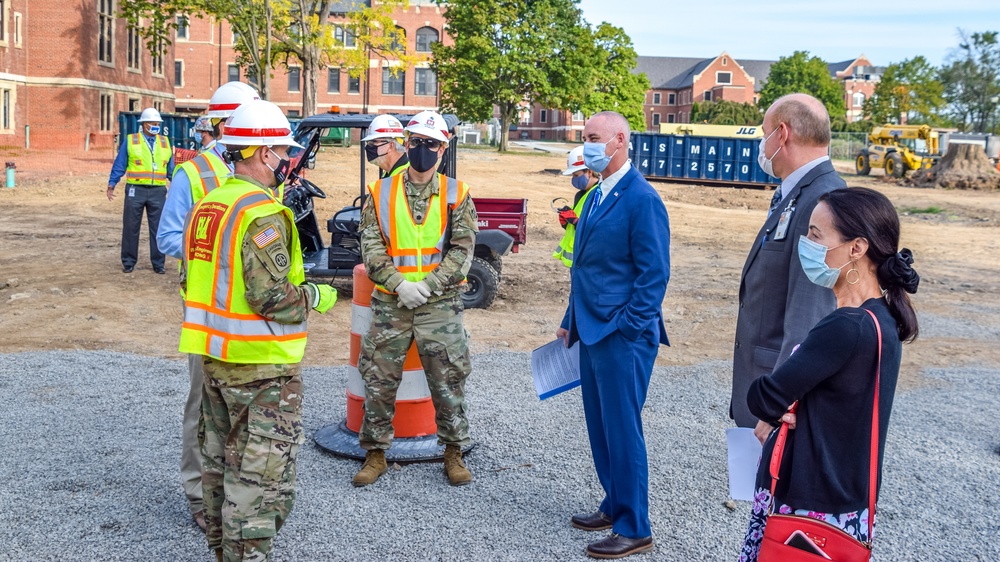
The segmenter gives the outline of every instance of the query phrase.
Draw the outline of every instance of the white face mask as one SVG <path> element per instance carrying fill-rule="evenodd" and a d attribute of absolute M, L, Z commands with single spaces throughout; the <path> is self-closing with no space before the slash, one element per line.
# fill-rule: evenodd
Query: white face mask
<path fill-rule="evenodd" d="M 773 167 L 773 159 L 782 148 L 780 146 L 770 158 L 766 158 L 765 153 L 766 144 L 770 137 L 780 130 L 780 127 L 773 130 L 772 133 L 760 140 L 757 160 L 759 165 L 764 172 L 770 176 L 777 177 L 774 172 Z"/>

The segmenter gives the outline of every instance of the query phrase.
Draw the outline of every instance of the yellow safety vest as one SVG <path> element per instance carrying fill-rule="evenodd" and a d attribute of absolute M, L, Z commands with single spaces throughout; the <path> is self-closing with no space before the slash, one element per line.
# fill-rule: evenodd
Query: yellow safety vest
<path fill-rule="evenodd" d="M 553 258 L 560 259 L 566 267 L 571 267 L 573 262 L 573 254 L 575 237 L 576 225 L 568 223 L 565 230 L 564 236 L 553 254 Z M 573 208 L 575 214 L 580 218 L 585 202 L 590 196 L 594 189 L 598 189 L 600 184 L 597 184 L 584 194 Z"/>
<path fill-rule="evenodd" d="M 448 225 L 451 210 L 464 201 L 468 195 L 468 188 L 465 183 L 438 173 L 439 195 L 431 195 L 423 224 L 416 224 L 410 212 L 405 191 L 404 174 L 398 173 L 368 185 L 368 189 L 380 229 L 387 246 L 387 252 L 397 270 L 409 281 L 419 281 L 440 264 L 447 249 Z M 384 286 L 376 285 L 377 290 L 392 294 Z"/>
<path fill-rule="evenodd" d="M 227 164 L 213 151 L 209 150 L 202 152 L 195 157 L 178 166 L 175 173 L 182 171 L 188 175 L 192 198 L 192 202 L 197 202 L 209 192 L 223 183 L 231 174 Z"/>
<path fill-rule="evenodd" d="M 167 186 L 167 168 L 173 153 L 166 136 L 156 134 L 151 153 L 149 145 L 141 133 L 129 134 L 127 140 L 128 164 L 126 174 L 126 183 L 131 184 L 149 186 Z"/>
<path fill-rule="evenodd" d="M 185 313 L 179 348 L 180 352 L 204 355 L 226 362 L 257 364 L 292 364 L 301 362 L 306 344 L 306 323 L 284 324 L 267 319 L 253 311 L 246 300 L 241 251 L 245 234 L 251 222 L 258 218 L 283 213 L 291 224 L 295 224 L 293 214 L 262 188 L 239 178 L 232 177 L 218 188 L 211 191 L 195 205 L 188 217 L 185 229 L 185 261 L 187 273 L 187 289 L 185 299 Z M 305 278 L 298 232 L 293 227 L 288 252 L 291 264 L 287 279 L 296 286 Z"/>

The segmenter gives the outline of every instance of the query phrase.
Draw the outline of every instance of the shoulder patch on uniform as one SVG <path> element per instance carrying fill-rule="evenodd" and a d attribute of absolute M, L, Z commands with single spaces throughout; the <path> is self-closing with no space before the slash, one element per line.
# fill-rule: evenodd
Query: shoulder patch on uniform
<path fill-rule="evenodd" d="M 270 226 L 252 237 L 253 241 L 258 248 L 262 249 L 280 238 L 279 234 L 274 226 Z"/>

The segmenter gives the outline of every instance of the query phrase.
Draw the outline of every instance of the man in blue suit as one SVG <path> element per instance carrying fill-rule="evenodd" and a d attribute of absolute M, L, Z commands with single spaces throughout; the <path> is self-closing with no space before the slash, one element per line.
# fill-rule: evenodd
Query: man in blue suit
<path fill-rule="evenodd" d="M 568 308 L 556 334 L 570 347 L 579 340 L 582 399 L 596 472 L 606 495 L 596 512 L 571 517 L 573 527 L 595 531 L 612 528 L 610 537 L 589 544 L 587 554 L 600 558 L 620 558 L 654 548 L 648 513 L 648 468 L 641 414 L 659 344 L 669 344 L 663 322 L 661 307 L 669 276 L 669 228 L 667 212 L 661 198 L 628 160 L 629 124 L 621 114 L 605 111 L 589 119 L 584 130 L 584 155 L 586 166 L 604 178 L 582 210 L 576 233 Z"/>

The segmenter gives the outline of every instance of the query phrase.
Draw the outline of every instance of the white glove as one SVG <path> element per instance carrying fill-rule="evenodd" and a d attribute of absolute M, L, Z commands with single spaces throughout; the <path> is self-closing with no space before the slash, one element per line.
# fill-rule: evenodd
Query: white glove
<path fill-rule="evenodd" d="M 404 280 L 396 287 L 396 292 L 398 296 L 398 307 L 404 306 L 408 309 L 412 309 L 418 306 L 425 304 L 431 295 L 431 292 L 424 281 L 415 282 Z"/>

